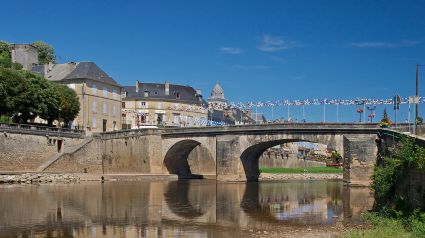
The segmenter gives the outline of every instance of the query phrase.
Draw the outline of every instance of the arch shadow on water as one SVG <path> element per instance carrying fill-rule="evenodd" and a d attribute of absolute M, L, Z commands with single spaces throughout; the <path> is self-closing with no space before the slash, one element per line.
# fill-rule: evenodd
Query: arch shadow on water
<path fill-rule="evenodd" d="M 175 215 L 188 219 L 192 219 L 200 217 L 207 213 L 212 208 L 215 201 L 215 185 L 210 183 L 202 184 L 193 184 L 194 181 L 184 180 L 182 181 L 173 181 L 168 183 L 168 186 L 164 195 L 165 200 L 169 208 Z"/>
<path fill-rule="evenodd" d="M 247 182 L 240 206 L 247 216 L 251 218 L 255 221 L 270 223 L 291 224 L 332 224 L 334 215 L 340 217 L 343 212 L 343 203 L 342 184 L 336 181 L 295 181 L 284 183 L 269 183 Z"/>

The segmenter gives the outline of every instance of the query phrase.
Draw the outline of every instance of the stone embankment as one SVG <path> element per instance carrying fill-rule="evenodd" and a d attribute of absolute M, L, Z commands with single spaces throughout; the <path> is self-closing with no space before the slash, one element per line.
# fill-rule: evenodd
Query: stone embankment
<path fill-rule="evenodd" d="M 37 173 L 26 173 L 24 174 L 4 175 L 0 175 L 0 184 L 9 183 L 33 184 L 40 183 L 79 183 L 80 181 L 80 177 L 76 175 L 72 174 L 59 174 Z"/>
<path fill-rule="evenodd" d="M 293 174 L 285 174 L 265 173 L 261 173 L 259 180 L 263 181 L 276 180 L 342 180 L 343 176 L 342 174 L 324 174 L 320 173 L 316 174 L 309 173 Z"/>

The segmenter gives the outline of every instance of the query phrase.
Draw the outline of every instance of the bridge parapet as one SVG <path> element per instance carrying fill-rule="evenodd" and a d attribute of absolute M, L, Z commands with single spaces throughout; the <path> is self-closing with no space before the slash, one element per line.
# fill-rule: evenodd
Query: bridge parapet
<path fill-rule="evenodd" d="M 283 124 L 269 124 L 247 125 L 228 126 L 220 127 L 197 127 L 175 128 L 170 128 L 162 129 L 161 133 L 165 136 L 182 135 L 192 136 L 201 135 L 210 135 L 235 134 L 248 134 L 271 133 L 275 133 L 288 132 L 297 133 L 307 132 L 312 133 L 316 132 L 323 133 L 358 133 L 375 134 L 378 132 L 379 128 L 378 124 L 372 123 L 365 124 L 363 123 L 285 123 Z"/>

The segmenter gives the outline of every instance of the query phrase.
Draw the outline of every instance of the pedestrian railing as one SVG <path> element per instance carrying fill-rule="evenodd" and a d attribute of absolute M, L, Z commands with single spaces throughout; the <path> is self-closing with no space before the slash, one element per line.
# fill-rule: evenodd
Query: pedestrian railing
<path fill-rule="evenodd" d="M 24 132 L 27 134 L 31 134 L 31 132 L 38 134 L 43 133 L 59 135 L 84 136 L 86 131 L 73 129 L 63 128 L 51 127 L 47 126 L 35 125 L 27 124 L 5 123 L 0 123 L 0 131 L 19 132 Z"/>

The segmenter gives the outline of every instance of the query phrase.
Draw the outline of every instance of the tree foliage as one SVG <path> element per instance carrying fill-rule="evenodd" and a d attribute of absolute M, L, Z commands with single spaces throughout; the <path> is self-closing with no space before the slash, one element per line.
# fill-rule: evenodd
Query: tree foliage
<path fill-rule="evenodd" d="M 54 48 L 50 45 L 42 41 L 37 41 L 31 44 L 38 49 L 38 56 L 39 64 L 48 64 L 49 62 L 54 63 L 56 63 L 56 58 L 54 50 Z"/>
<path fill-rule="evenodd" d="M 2 41 L 0 41 L 0 67 L 11 68 L 19 70 L 22 69 L 22 65 L 18 63 L 13 63 L 11 57 L 10 44 L 6 42 Z"/>
<path fill-rule="evenodd" d="M 65 85 L 55 84 L 55 88 L 58 94 L 59 98 L 59 104 L 61 111 L 60 117 L 67 125 L 70 121 L 74 120 L 79 111 L 80 107 L 80 105 L 76 92 Z"/>
<path fill-rule="evenodd" d="M 61 116 L 67 122 L 73 120 L 78 113 L 80 105 L 77 96 L 73 90 L 65 86 L 54 83 L 47 80 L 40 75 L 26 71 L 9 68 L 0 67 L 0 115 L 5 115 L 13 118 L 15 122 L 21 122 L 26 123 L 37 116 L 48 121 L 50 125 Z M 63 116 L 59 115 L 59 107 Z"/>
<path fill-rule="evenodd" d="M 406 201 L 405 197 L 409 194 L 403 194 L 401 195 L 396 192 L 397 185 L 401 183 L 410 169 L 414 169 L 425 170 L 425 149 L 415 144 L 414 140 L 403 135 L 392 155 L 384 155 L 383 161 L 377 164 L 374 171 L 372 187 L 375 194 L 375 210 L 393 213 L 411 213 L 411 208 L 403 201 Z M 421 209 L 425 209 L 425 205 L 424 207 Z"/>

